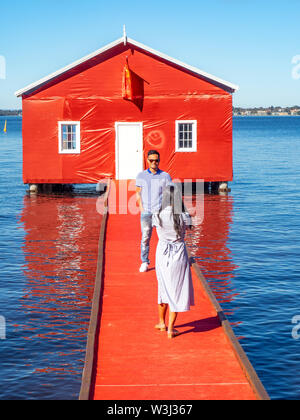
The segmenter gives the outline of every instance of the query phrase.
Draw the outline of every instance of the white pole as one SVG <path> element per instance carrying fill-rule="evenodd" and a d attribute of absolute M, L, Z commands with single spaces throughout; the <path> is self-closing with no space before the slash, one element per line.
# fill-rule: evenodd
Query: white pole
<path fill-rule="evenodd" d="M 126 27 L 124 23 L 123 28 L 123 32 L 124 44 L 126 47 L 127 41 Z"/>

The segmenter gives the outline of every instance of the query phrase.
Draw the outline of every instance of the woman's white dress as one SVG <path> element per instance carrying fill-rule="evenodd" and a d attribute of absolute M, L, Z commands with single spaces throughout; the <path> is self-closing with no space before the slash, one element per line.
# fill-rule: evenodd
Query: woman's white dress
<path fill-rule="evenodd" d="M 190 306 L 194 305 L 194 292 L 190 266 L 186 246 L 184 241 L 186 226 L 191 224 L 190 216 L 184 213 L 180 216 L 182 228 L 180 238 L 178 238 L 174 227 L 171 205 L 165 208 L 160 214 L 162 226 L 160 226 L 159 220 L 157 214 L 153 214 L 153 226 L 156 227 L 159 239 L 156 252 L 156 272 L 158 283 L 158 304 L 164 303 L 168 304 L 171 312 L 184 312 L 190 310 Z"/>

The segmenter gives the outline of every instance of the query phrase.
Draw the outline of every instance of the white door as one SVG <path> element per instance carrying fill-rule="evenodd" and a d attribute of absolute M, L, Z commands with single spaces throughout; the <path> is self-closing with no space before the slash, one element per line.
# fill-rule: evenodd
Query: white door
<path fill-rule="evenodd" d="M 139 172 L 143 171 L 143 123 L 139 122 L 135 123 L 119 122 L 115 122 L 116 134 L 116 179 L 122 180 L 123 179 L 135 179 Z"/>

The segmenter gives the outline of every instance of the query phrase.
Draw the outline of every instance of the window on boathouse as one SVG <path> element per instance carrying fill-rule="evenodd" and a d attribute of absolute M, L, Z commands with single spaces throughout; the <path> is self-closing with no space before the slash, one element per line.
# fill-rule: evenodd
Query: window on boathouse
<path fill-rule="evenodd" d="M 68 121 L 64 122 L 59 122 L 59 153 L 66 154 L 76 153 L 80 153 L 80 122 L 71 122 Z"/>
<path fill-rule="evenodd" d="M 178 120 L 176 123 L 176 152 L 197 152 L 197 121 L 193 120 L 188 120 L 184 121 Z"/>

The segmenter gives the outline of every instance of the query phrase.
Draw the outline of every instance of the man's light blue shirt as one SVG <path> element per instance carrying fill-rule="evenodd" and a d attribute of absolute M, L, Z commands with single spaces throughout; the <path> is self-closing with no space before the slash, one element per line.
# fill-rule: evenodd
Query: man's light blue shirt
<path fill-rule="evenodd" d="M 155 175 L 148 169 L 140 173 L 139 173 L 136 179 L 136 186 L 141 188 L 141 194 L 142 204 L 145 212 L 152 213 L 158 212 L 161 206 L 163 189 L 168 185 L 172 185 L 172 181 L 171 176 L 167 173 L 159 169 Z"/>

